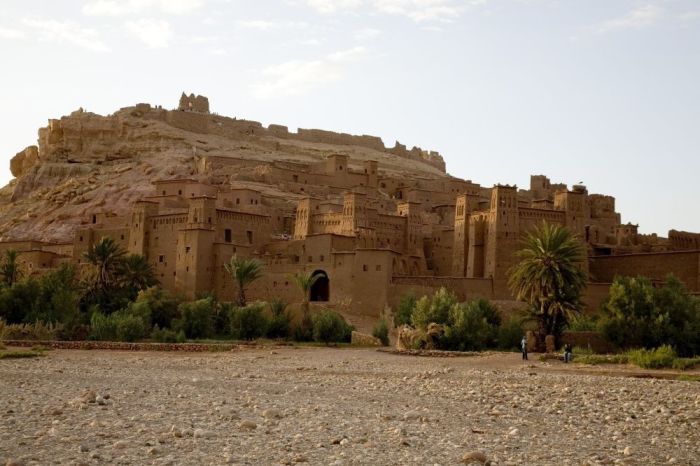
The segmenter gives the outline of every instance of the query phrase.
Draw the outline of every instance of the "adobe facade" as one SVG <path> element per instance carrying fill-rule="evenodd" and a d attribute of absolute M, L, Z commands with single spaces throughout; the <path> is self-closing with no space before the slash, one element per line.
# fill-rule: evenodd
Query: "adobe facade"
<path fill-rule="evenodd" d="M 594 307 L 616 274 L 642 274 L 660 280 L 668 273 L 676 273 L 694 293 L 700 291 L 700 234 L 671 231 L 667 238 L 639 234 L 636 225 L 622 224 L 612 196 L 589 193 L 584 185 L 553 184 L 545 175 L 532 176 L 528 190 L 502 184 L 489 188 L 444 174 L 444 163 L 439 154 L 414 148 L 411 152 L 399 144 L 388 149 L 370 136 L 354 136 L 309 129 L 290 134 L 285 126 L 271 125 L 267 128 L 241 120 L 214 120 L 205 97 L 182 94 L 178 111 L 165 111 L 142 104 L 136 107 L 140 117 L 160 118 L 187 131 L 216 133 L 227 125 L 241 132 L 273 134 L 276 142 L 292 139 L 352 144 L 421 163 L 443 175 L 406 177 L 387 166 L 383 156 L 354 158 L 351 153 L 330 153 L 321 160 L 250 159 L 242 149 L 239 155 L 220 155 L 192 150 L 193 177 L 162 176 L 121 215 L 113 213 L 108 203 L 96 208 L 87 208 L 70 242 L 15 241 L 0 243 L 0 250 L 14 249 L 21 252 L 20 261 L 27 274 L 41 273 L 64 263 L 82 264 L 85 251 L 103 237 L 111 237 L 128 252 L 146 256 L 164 288 L 191 298 L 210 292 L 225 300 L 234 299 L 236 288 L 224 267 L 233 255 L 258 258 L 264 265 L 264 276 L 248 291 L 253 299 L 282 298 L 291 303 L 301 299 L 290 275 L 301 270 L 322 275 L 312 293 L 312 300 L 332 304 L 345 304 L 355 313 L 375 316 L 412 289 L 417 295 L 446 285 L 462 298 L 482 297 L 499 300 L 513 300 L 507 285 L 508 270 L 514 265 L 523 234 L 543 221 L 566 226 L 580 238 L 590 258 L 581 265 L 591 272 L 590 307 Z M 63 145 L 83 144 L 77 139 L 65 139 L 67 125 L 54 121 L 40 133 L 39 154 L 50 154 L 58 137 Z M 125 133 L 129 130 L 115 123 L 113 131 Z"/>

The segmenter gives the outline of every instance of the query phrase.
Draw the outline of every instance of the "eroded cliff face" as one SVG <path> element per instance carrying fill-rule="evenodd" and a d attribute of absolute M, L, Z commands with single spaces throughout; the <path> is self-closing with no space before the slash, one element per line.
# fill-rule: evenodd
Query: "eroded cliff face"
<path fill-rule="evenodd" d="M 75 227 L 88 221 L 88 214 L 98 211 L 119 216 L 127 214 L 135 201 L 152 193 L 154 180 L 188 177 L 215 184 L 228 184 L 239 181 L 284 197 L 285 191 L 264 175 L 270 163 L 315 164 L 334 152 L 346 154 L 359 164 L 363 160 L 379 160 L 381 169 L 404 177 L 426 179 L 445 178 L 444 162 L 438 154 L 416 148 L 409 150 L 397 143 L 394 148 L 386 149 L 378 138 L 309 130 L 289 133 L 284 126 L 275 125 L 265 128 L 260 123 L 197 112 L 169 111 L 146 104 L 138 104 L 105 116 L 79 110 L 61 118 L 49 120 L 48 126 L 39 130 L 38 144 L 27 147 L 11 159 L 10 167 L 15 179 L 0 190 L 0 240 L 31 239 L 62 242 L 72 241 Z M 230 170 L 224 175 L 199 162 L 205 155 L 242 160 L 240 170 Z"/>

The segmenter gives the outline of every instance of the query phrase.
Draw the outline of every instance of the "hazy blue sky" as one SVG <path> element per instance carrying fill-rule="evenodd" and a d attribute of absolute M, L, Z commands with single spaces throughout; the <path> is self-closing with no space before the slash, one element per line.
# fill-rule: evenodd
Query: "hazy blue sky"
<path fill-rule="evenodd" d="M 591 192 L 615 195 L 624 222 L 640 223 L 640 231 L 666 233 L 670 227 L 700 232 L 700 1 L 694 0 L 194 0 L 3 0 L 0 4 L 0 56 L 3 111 L 0 116 L 0 183 L 10 180 L 9 158 L 36 140 L 36 130 L 50 118 L 62 116 L 79 107 L 102 114 L 142 101 L 174 108 L 182 90 L 209 96 L 212 112 L 295 127 L 318 128 L 381 136 L 388 146 L 396 141 L 438 151 L 445 157 L 449 173 L 487 185 L 502 182 L 527 187 L 530 174 L 547 174 L 556 182 L 584 182 Z"/>

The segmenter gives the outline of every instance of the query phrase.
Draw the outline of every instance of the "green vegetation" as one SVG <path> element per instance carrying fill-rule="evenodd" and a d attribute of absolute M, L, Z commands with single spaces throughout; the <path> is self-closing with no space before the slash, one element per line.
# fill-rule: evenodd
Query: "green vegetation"
<path fill-rule="evenodd" d="M 387 323 L 385 318 L 381 317 L 374 326 L 372 334 L 374 337 L 380 340 L 383 346 L 389 346 L 389 332 Z"/>
<path fill-rule="evenodd" d="M 321 275 L 313 275 L 312 273 L 300 272 L 292 275 L 291 277 L 302 295 L 301 307 L 302 313 L 301 319 L 299 323 L 293 330 L 294 339 L 298 341 L 309 341 L 313 340 L 313 323 L 310 314 L 309 303 L 311 290 L 316 281 L 320 279 Z"/>
<path fill-rule="evenodd" d="M 239 258 L 235 254 L 225 266 L 226 269 L 237 284 L 238 288 L 238 306 L 245 307 L 247 303 L 245 292 L 247 287 L 262 276 L 262 263 L 256 259 L 251 259 Z"/>
<path fill-rule="evenodd" d="M 348 324 L 339 313 L 329 310 L 324 310 L 312 317 L 313 340 L 320 343 L 324 343 L 327 345 L 334 342 L 350 342 L 353 327 Z"/>
<path fill-rule="evenodd" d="M 245 340 L 253 340 L 261 337 L 266 336 L 269 326 L 269 318 L 264 314 L 264 310 L 262 304 L 257 303 L 241 307 L 232 309 L 230 315 L 231 335 L 234 339 Z"/>
<path fill-rule="evenodd" d="M 401 300 L 398 306 L 394 315 L 394 323 L 396 327 L 403 325 L 410 325 L 413 311 L 416 306 L 417 302 L 416 297 L 412 294 L 406 294 Z"/>
<path fill-rule="evenodd" d="M 611 287 L 609 296 L 602 306 L 604 316 L 599 325 L 601 332 L 605 338 L 622 348 L 643 348 L 650 349 L 669 344 L 680 356 L 689 357 L 700 355 L 700 300 L 690 295 L 680 281 L 670 275 L 662 287 L 654 287 L 649 279 L 643 278 L 617 277 Z"/>
<path fill-rule="evenodd" d="M 570 320 L 581 311 L 580 297 L 587 283 L 587 275 L 579 266 L 585 259 L 583 248 L 579 239 L 564 227 L 545 222 L 528 234 L 523 241 L 523 249 L 516 253 L 520 261 L 509 272 L 509 286 L 518 299 L 529 304 L 529 317 L 537 322 L 537 333 L 538 341 L 543 342 L 546 335 L 553 335 L 558 339 Z"/>
<path fill-rule="evenodd" d="M 291 316 L 286 312 L 287 304 L 283 301 L 279 299 L 273 299 L 269 304 L 271 315 L 267 328 L 267 337 L 273 339 L 285 339 L 290 336 Z"/>
<path fill-rule="evenodd" d="M 521 322 L 517 319 L 511 319 L 504 323 L 498 310 L 486 300 L 478 299 L 469 302 L 459 303 L 457 297 L 442 287 L 431 296 L 424 296 L 417 300 L 406 296 L 402 302 L 400 311 L 403 321 L 410 314 L 410 321 L 416 329 L 426 333 L 431 324 L 437 324 L 444 329 L 444 333 L 440 335 L 435 335 L 430 338 L 437 340 L 437 347 L 444 350 L 461 351 L 478 351 L 491 348 L 498 348 L 506 350 L 518 350 L 523 333 Z M 415 304 L 412 309 L 408 307 L 411 302 Z"/>
<path fill-rule="evenodd" d="M 39 357 L 44 356 L 44 352 L 38 351 L 0 351 L 0 359 L 22 359 Z"/>

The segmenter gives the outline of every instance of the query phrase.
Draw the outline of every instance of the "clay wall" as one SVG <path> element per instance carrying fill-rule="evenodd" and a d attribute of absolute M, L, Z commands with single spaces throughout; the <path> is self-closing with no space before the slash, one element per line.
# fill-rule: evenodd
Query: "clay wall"
<path fill-rule="evenodd" d="M 670 230 L 668 239 L 670 249 L 675 250 L 700 250 L 700 233 L 693 233 L 674 230 Z"/>
<path fill-rule="evenodd" d="M 611 283 L 616 276 L 643 276 L 656 280 L 664 280 L 667 275 L 671 273 L 684 282 L 690 291 L 700 292 L 700 251 L 685 251 L 681 252 L 646 253 L 612 256 L 598 256 L 590 258 L 590 272 L 593 279 L 599 282 L 606 282 Z"/>
<path fill-rule="evenodd" d="M 171 290 L 175 289 L 176 264 L 177 260 L 176 252 L 176 248 L 179 232 L 187 226 L 187 213 L 178 213 L 180 214 L 157 215 L 148 218 L 151 226 L 151 241 L 149 241 L 147 257 L 163 287 Z"/>
<path fill-rule="evenodd" d="M 401 277 L 393 276 L 389 288 L 389 305 L 395 308 L 398 304 L 403 296 L 411 294 L 419 298 L 422 296 L 432 294 L 439 289 L 443 287 L 456 294 L 460 301 L 465 301 L 478 298 L 491 299 L 499 298 L 493 292 L 492 279 L 478 279 L 459 277 L 434 277 L 430 276 L 418 277 Z M 502 298 L 505 299 L 510 299 L 510 295 Z"/>

